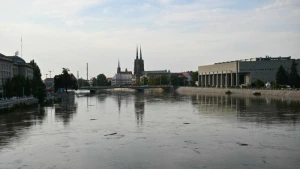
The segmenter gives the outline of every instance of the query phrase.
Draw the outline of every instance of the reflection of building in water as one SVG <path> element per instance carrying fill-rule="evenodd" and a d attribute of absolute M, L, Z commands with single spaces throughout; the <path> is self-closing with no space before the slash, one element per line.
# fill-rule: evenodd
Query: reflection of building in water
<path fill-rule="evenodd" d="M 236 98 L 231 97 L 227 95 L 222 96 L 212 96 L 202 95 L 198 95 L 196 96 L 191 96 L 192 98 L 192 102 L 193 104 L 197 104 L 199 111 L 204 112 L 202 111 L 209 112 L 236 112 L 238 109 L 238 99 Z"/>
<path fill-rule="evenodd" d="M 37 113 L 32 110 L 26 111 L 22 111 L 22 113 L 16 113 L 14 112 L 3 114 L 0 113 L 0 151 L 7 145 L 14 143 L 15 143 L 16 140 L 22 139 L 23 135 L 27 135 L 31 128 L 31 126 L 40 125 L 44 122 L 45 117 L 47 117 L 47 115 L 45 112 L 45 108 L 41 108 L 41 112 Z"/>
<path fill-rule="evenodd" d="M 145 108 L 144 95 L 140 94 L 137 94 L 135 98 L 135 104 L 134 102 L 135 109 L 135 113 L 138 126 L 139 125 L 143 125 L 143 121 L 144 117 Z"/>
<path fill-rule="evenodd" d="M 75 100 L 73 96 L 73 99 L 70 99 L 67 101 L 55 106 L 55 116 L 57 119 L 61 119 L 63 121 L 64 125 L 68 125 L 70 121 L 70 119 L 72 119 L 74 114 L 77 112 L 77 103 L 75 103 Z"/>
<path fill-rule="evenodd" d="M 300 102 L 296 101 L 278 100 L 259 97 L 258 98 L 242 97 L 234 97 L 226 95 L 220 96 L 199 95 L 195 96 L 191 96 L 192 104 L 198 107 L 199 112 L 210 113 L 226 112 L 229 113 L 236 113 L 237 118 L 239 121 L 250 122 L 263 123 L 267 124 L 276 122 L 291 121 L 295 124 L 298 119 L 300 115 Z"/>

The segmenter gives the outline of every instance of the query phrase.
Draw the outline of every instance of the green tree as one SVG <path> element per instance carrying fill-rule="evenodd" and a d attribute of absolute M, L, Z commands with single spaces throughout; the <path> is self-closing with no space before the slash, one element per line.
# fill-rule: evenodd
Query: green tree
<path fill-rule="evenodd" d="M 103 74 L 99 74 L 96 79 L 93 80 L 93 86 L 107 86 L 107 82 L 108 83 L 105 75 Z"/>
<path fill-rule="evenodd" d="M 298 65 L 295 61 L 294 59 L 291 66 L 291 71 L 288 77 L 289 84 L 294 87 L 299 88 L 300 86 L 300 78 L 298 74 L 297 67 Z"/>
<path fill-rule="evenodd" d="M 264 82 L 259 79 L 256 79 L 252 85 L 253 87 L 260 88 L 265 86 Z"/>
<path fill-rule="evenodd" d="M 28 77 L 27 77 L 25 81 L 24 93 L 27 97 L 30 96 L 30 88 L 31 90 L 30 81 Z"/>
<path fill-rule="evenodd" d="M 68 88 L 76 90 L 78 89 L 78 85 L 77 80 L 73 74 L 69 74 L 69 69 L 67 68 L 63 68 L 62 74 L 59 75 L 55 75 L 54 78 L 54 87 L 56 92 L 59 88 L 64 88 L 66 93 L 68 90 Z"/>
<path fill-rule="evenodd" d="M 286 85 L 288 83 L 288 79 L 287 74 L 283 66 L 281 65 L 278 69 L 277 73 L 276 74 L 276 84 L 279 85 Z"/>
<path fill-rule="evenodd" d="M 141 84 L 144 85 L 148 85 L 148 78 L 146 77 L 142 77 L 141 80 Z"/>
<path fill-rule="evenodd" d="M 9 78 L 5 80 L 4 87 L 4 93 L 6 94 L 3 96 L 9 99 L 13 97 L 13 84 L 11 79 Z"/>
<path fill-rule="evenodd" d="M 156 78 L 152 77 L 149 77 L 148 84 L 149 85 L 151 86 L 156 85 Z"/>
<path fill-rule="evenodd" d="M 30 64 L 33 68 L 33 78 L 31 82 L 31 88 L 33 96 L 39 99 L 39 103 L 43 103 L 46 96 L 46 87 L 41 78 L 41 74 L 39 66 L 36 64 L 34 60 L 30 61 Z"/>
<path fill-rule="evenodd" d="M 91 86 L 90 85 L 86 80 L 85 80 L 81 78 L 80 77 L 77 81 L 79 87 Z"/>
<path fill-rule="evenodd" d="M 23 95 L 23 91 L 25 88 L 25 77 L 21 75 L 16 75 L 18 76 L 14 76 L 12 79 L 12 84 L 14 93 L 12 94 L 15 96 L 22 97 Z"/>
<path fill-rule="evenodd" d="M 191 78 L 191 86 L 195 86 L 196 85 L 195 82 L 198 81 L 198 71 L 189 71 L 191 72 L 187 72 L 190 74 Z"/>

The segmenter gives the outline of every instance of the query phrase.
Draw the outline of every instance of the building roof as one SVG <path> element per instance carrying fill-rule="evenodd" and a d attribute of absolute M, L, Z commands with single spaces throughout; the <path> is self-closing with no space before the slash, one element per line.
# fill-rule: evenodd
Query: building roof
<path fill-rule="evenodd" d="M 25 64 L 26 63 L 25 60 L 18 56 L 7 56 L 11 58 L 14 63 L 21 63 Z"/>
<path fill-rule="evenodd" d="M 153 70 L 149 71 L 145 71 L 143 72 L 144 74 L 151 73 L 170 73 L 170 71 L 164 70 Z"/>

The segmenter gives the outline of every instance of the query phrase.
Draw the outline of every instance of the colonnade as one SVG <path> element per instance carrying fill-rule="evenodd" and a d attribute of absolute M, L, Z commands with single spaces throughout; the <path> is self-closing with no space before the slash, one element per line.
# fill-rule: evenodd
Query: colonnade
<path fill-rule="evenodd" d="M 238 73 L 235 71 L 222 71 L 218 72 L 203 72 L 199 73 L 198 79 L 198 83 L 200 87 L 225 87 L 225 88 L 229 87 L 238 86 L 239 84 L 239 73 Z"/>

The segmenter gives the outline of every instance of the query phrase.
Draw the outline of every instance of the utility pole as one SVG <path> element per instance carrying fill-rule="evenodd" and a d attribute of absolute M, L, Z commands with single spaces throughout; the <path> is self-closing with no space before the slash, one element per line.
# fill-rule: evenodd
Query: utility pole
<path fill-rule="evenodd" d="M 87 72 L 87 82 L 88 80 L 88 63 L 86 63 L 87 67 L 86 66 Z"/>
<path fill-rule="evenodd" d="M 50 79 L 51 77 L 51 72 L 53 71 L 49 71 L 50 75 Z"/>
<path fill-rule="evenodd" d="M 22 33 L 21 35 L 21 59 L 22 57 Z"/>

